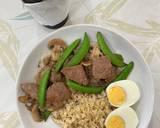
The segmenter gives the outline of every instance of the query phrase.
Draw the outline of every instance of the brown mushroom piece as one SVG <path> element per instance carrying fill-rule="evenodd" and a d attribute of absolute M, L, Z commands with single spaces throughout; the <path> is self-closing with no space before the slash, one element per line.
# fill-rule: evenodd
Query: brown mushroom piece
<path fill-rule="evenodd" d="M 25 106 L 28 111 L 32 111 L 33 104 L 31 102 L 27 102 L 26 104 L 25 102 Z"/>
<path fill-rule="evenodd" d="M 92 63 L 91 60 L 85 60 L 87 61 L 82 61 L 81 64 L 82 65 L 85 67 L 91 66 Z"/>
<path fill-rule="evenodd" d="M 61 47 L 57 46 L 55 46 L 52 50 L 51 54 L 51 58 L 53 61 L 57 61 L 63 50 Z"/>
<path fill-rule="evenodd" d="M 94 59 L 99 57 L 103 55 L 99 48 L 97 44 L 93 44 L 92 46 L 92 50 L 90 50 L 90 59 Z"/>
<path fill-rule="evenodd" d="M 52 59 L 51 53 L 45 55 L 39 60 L 38 65 L 39 70 L 40 69 L 44 68 L 48 66 L 48 67 L 52 67 L 54 63 L 55 63 Z"/>
<path fill-rule="evenodd" d="M 41 116 L 40 111 L 37 105 L 34 105 L 32 108 L 31 112 L 33 120 L 37 122 L 41 122 L 43 120 Z"/>
<path fill-rule="evenodd" d="M 52 67 L 54 63 L 52 62 L 54 61 L 50 61 L 49 65 L 41 67 L 35 76 L 35 82 L 38 86 L 39 85 L 43 72 Z"/>
<path fill-rule="evenodd" d="M 48 48 L 50 48 L 50 49 L 56 46 L 59 46 L 64 49 L 67 47 L 66 43 L 61 39 L 55 38 L 57 39 L 53 39 L 48 42 Z"/>
<path fill-rule="evenodd" d="M 32 107 L 36 104 L 37 104 L 37 100 L 33 99 L 30 97 L 29 96 L 27 102 L 24 103 L 26 108 L 28 109 L 26 110 L 32 111 Z"/>
<path fill-rule="evenodd" d="M 18 101 L 22 103 L 27 103 L 29 98 L 27 95 L 23 95 L 25 96 L 20 96 L 18 97 Z"/>
<path fill-rule="evenodd" d="M 48 66 L 51 60 L 51 55 L 46 55 L 42 60 L 43 65 L 47 66 L 47 64 Z"/>
<path fill-rule="evenodd" d="M 67 46 L 63 40 L 61 39 L 55 38 L 57 39 L 53 39 L 48 42 L 48 49 L 49 47 L 52 51 L 51 54 L 51 58 L 53 61 L 57 61 L 60 55 Z"/>

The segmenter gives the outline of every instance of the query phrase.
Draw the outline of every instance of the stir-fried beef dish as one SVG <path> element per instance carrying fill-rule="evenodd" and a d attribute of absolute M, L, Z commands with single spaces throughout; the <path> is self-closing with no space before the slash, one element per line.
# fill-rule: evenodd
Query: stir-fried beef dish
<path fill-rule="evenodd" d="M 62 39 L 53 39 L 48 42 L 48 48 L 50 53 L 42 57 L 37 65 L 37 72 L 33 81 L 21 83 L 21 88 L 24 94 L 18 98 L 20 102 L 24 103 L 27 109 L 31 111 L 33 119 L 38 122 L 45 120 L 43 115 L 49 112 L 55 111 L 59 109 L 64 107 L 70 98 L 71 100 L 71 95 L 74 91 L 78 91 L 84 93 L 98 93 L 102 92 L 108 84 L 112 82 L 116 78 L 119 73 L 119 68 L 116 64 L 112 64 L 111 52 L 108 57 L 98 43 L 91 43 L 87 33 L 85 33 L 84 40 L 80 44 L 81 40 L 79 39 L 76 40 L 68 46 Z M 120 66 L 125 64 L 122 62 Z M 120 61 L 122 60 L 117 60 Z"/>

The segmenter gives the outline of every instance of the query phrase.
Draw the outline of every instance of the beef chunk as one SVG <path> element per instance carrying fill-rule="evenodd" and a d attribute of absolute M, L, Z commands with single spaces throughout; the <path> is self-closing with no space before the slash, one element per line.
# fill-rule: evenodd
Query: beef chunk
<path fill-rule="evenodd" d="M 50 81 L 53 83 L 61 81 L 63 81 L 62 78 L 62 74 L 61 73 L 57 73 L 54 71 L 53 70 L 50 77 Z"/>
<path fill-rule="evenodd" d="M 47 107 L 52 107 L 54 111 L 55 110 L 56 110 L 64 106 L 65 102 L 71 97 L 71 91 L 65 86 L 63 82 L 58 82 L 56 83 L 55 83 L 51 86 L 48 88 L 47 93 L 46 99 L 47 99 L 46 103 Z"/>
<path fill-rule="evenodd" d="M 38 85 L 34 83 L 23 83 L 22 82 L 21 87 L 25 94 L 26 93 L 28 95 L 33 99 L 37 99 Z"/>
<path fill-rule="evenodd" d="M 77 66 L 67 67 L 63 68 L 61 72 L 66 76 L 66 78 L 74 81 L 81 84 L 85 85 L 89 84 L 87 83 L 89 82 L 84 69 L 82 65 L 75 65 Z"/>
<path fill-rule="evenodd" d="M 104 86 L 106 83 L 106 81 L 101 79 L 96 79 L 92 77 L 89 82 L 89 85 L 96 86 Z"/>
<path fill-rule="evenodd" d="M 92 65 L 85 67 L 85 71 L 89 80 L 89 85 L 96 86 L 102 86 L 106 84 L 105 80 L 99 79 L 94 78 L 92 74 Z"/>
<path fill-rule="evenodd" d="M 116 77 L 119 73 L 119 72 L 118 68 L 114 67 L 112 67 L 112 69 L 110 73 L 110 76 L 109 74 L 107 78 L 106 76 L 105 82 L 108 84 L 112 82 Z"/>
<path fill-rule="evenodd" d="M 116 74 L 115 68 L 113 67 L 111 63 L 107 58 L 106 56 L 102 56 L 98 58 L 93 60 L 92 70 L 92 74 L 94 78 L 99 79 L 106 79 L 106 81 L 111 81 L 115 78 Z"/>

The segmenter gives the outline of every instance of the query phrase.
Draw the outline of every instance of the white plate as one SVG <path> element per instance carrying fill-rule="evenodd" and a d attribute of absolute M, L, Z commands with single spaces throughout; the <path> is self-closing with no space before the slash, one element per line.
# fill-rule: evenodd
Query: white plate
<path fill-rule="evenodd" d="M 143 58 L 133 45 L 127 40 L 118 34 L 114 33 L 107 29 L 99 26 L 91 25 L 72 25 L 74 26 L 70 26 L 62 28 L 46 36 L 46 37 L 39 41 L 39 44 L 34 48 L 25 61 L 20 71 L 17 81 L 17 97 L 23 93 L 20 88 L 20 83 L 25 82 L 33 81 L 33 79 L 37 69 L 38 62 L 42 55 L 46 53 L 48 51 L 47 47 L 47 43 L 49 39 L 56 38 L 61 38 L 67 42 L 68 44 L 74 40 L 78 38 L 82 38 L 84 34 L 84 31 L 88 33 L 92 41 L 96 42 L 96 32 L 98 31 L 102 32 L 105 36 L 109 43 L 108 44 L 114 51 L 122 54 L 126 62 L 133 61 L 134 61 L 135 64 L 134 69 L 129 78 L 129 79 L 133 80 L 138 83 L 139 87 L 141 91 L 141 98 L 139 102 L 135 105 L 133 107 L 136 111 L 140 120 L 138 128 L 145 128 L 147 127 L 151 117 L 153 108 L 154 98 L 153 80 L 152 79 L 151 73 L 148 67 Z M 23 104 L 22 104 L 18 102 L 17 103 L 20 119 L 22 123 L 25 128 L 58 128 L 58 126 L 53 122 L 52 122 L 50 118 L 46 123 L 37 123 L 33 121 L 29 111 L 27 111 Z"/>

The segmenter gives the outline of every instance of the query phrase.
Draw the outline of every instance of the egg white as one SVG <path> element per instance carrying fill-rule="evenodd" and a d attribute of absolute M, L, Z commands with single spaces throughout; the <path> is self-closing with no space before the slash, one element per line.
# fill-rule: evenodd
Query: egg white
<path fill-rule="evenodd" d="M 139 122 L 137 115 L 135 111 L 136 110 L 134 110 L 130 107 L 121 107 L 116 109 L 110 113 L 105 121 L 105 127 L 109 119 L 113 116 L 120 116 L 125 122 L 125 128 L 136 128 Z"/>
<path fill-rule="evenodd" d="M 107 95 L 109 91 L 109 89 L 111 89 L 113 87 L 118 86 L 124 89 L 124 90 L 126 94 L 126 98 L 125 102 L 121 105 L 117 105 L 113 104 L 109 101 L 109 102 L 112 106 L 119 107 L 127 107 L 131 106 L 137 102 L 140 98 L 140 91 L 137 84 L 133 81 L 129 80 L 123 80 L 115 82 L 114 82 L 109 85 L 106 90 Z"/>

